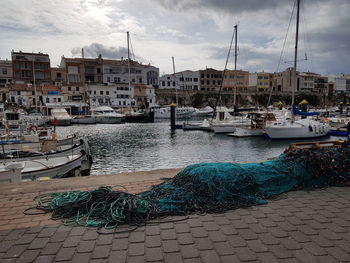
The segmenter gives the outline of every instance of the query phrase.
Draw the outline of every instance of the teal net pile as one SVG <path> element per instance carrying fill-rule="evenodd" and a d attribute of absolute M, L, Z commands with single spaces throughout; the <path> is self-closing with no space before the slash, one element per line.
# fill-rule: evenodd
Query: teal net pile
<path fill-rule="evenodd" d="M 136 195 L 114 190 L 110 187 L 103 187 L 90 191 L 77 191 L 45 194 L 36 197 L 37 205 L 36 207 L 47 212 L 52 212 L 53 219 L 64 219 L 66 224 L 72 223 L 89 226 L 108 227 L 112 228 L 122 224 L 141 224 L 146 221 L 165 215 L 180 215 L 195 212 L 221 212 L 231 209 L 258 204 L 264 204 L 269 199 L 292 190 L 312 189 L 330 186 L 345 186 L 350 185 L 350 150 L 346 148 L 323 148 L 319 149 L 299 149 L 286 152 L 274 160 L 258 163 L 235 164 L 231 163 L 201 163 L 188 166 L 174 177 L 158 185 L 154 186 L 149 190 Z"/>

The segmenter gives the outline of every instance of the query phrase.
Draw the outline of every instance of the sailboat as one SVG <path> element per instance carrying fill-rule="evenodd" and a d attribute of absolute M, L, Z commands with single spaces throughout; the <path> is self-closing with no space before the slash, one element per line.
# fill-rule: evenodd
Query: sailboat
<path fill-rule="evenodd" d="M 327 135 L 330 130 L 330 126 L 326 123 L 319 121 L 307 118 L 306 116 L 312 114 L 302 114 L 300 111 L 298 111 L 294 104 L 295 96 L 295 92 L 297 80 L 296 73 L 297 66 L 298 42 L 299 26 L 299 22 L 300 0 L 297 0 L 296 30 L 295 44 L 294 65 L 293 69 L 294 73 L 293 76 L 294 80 L 292 92 L 292 118 L 290 119 L 279 120 L 270 124 L 266 126 L 265 131 L 268 136 L 272 139 L 293 139 L 312 138 L 321 137 Z M 305 116 L 306 118 L 298 120 L 295 120 L 295 114 L 301 114 Z"/>

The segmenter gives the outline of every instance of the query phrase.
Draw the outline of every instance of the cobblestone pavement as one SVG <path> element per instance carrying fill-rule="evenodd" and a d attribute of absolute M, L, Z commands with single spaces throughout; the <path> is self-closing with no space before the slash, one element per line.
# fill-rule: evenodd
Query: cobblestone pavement
<path fill-rule="evenodd" d="M 50 224 L 54 221 L 42 221 L 36 226 L 28 225 L 22 229 L 20 223 L 14 224 L 15 215 L 6 219 L 2 211 L 1 221 L 18 229 L 4 229 L 0 231 L 0 262 L 157 262 L 206 262 L 210 263 L 221 262 L 309 262 L 350 262 L 350 188 L 329 188 L 310 192 L 303 191 L 291 192 L 279 199 L 271 201 L 266 205 L 256 206 L 234 210 L 219 214 L 192 215 L 186 220 L 175 222 L 156 223 L 137 228 L 136 231 L 104 235 L 96 233 L 96 229 L 76 226 L 65 226 L 61 224 Z M 29 200 L 18 206 L 29 205 Z M 23 218 L 31 218 L 33 223 L 33 216 L 27 216 Z"/>

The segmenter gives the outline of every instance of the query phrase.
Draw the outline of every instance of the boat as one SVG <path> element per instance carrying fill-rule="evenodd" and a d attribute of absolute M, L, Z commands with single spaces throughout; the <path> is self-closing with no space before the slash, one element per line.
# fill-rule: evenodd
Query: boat
<path fill-rule="evenodd" d="M 0 175 L 0 182 L 6 181 L 15 182 L 26 180 L 35 180 L 41 177 L 56 178 L 84 175 L 89 175 L 92 162 L 92 158 L 87 141 L 81 138 L 79 138 L 79 144 L 61 146 L 60 150 L 52 152 L 51 150 L 46 152 L 23 151 L 19 151 L 5 154 L 1 154 Z"/>
<path fill-rule="evenodd" d="M 45 125 L 46 121 L 46 120 L 42 113 L 38 111 L 32 111 L 28 113 L 30 114 L 22 114 L 20 115 L 20 119 L 24 121 L 27 125 L 33 125 L 37 127 L 39 127 Z"/>
<path fill-rule="evenodd" d="M 123 121 L 124 115 L 116 112 L 110 107 L 106 106 L 98 106 L 100 107 L 92 108 L 91 111 L 91 118 L 92 116 L 95 120 L 95 123 L 102 124 L 117 124 L 122 122 Z"/>
<path fill-rule="evenodd" d="M 72 123 L 75 124 L 94 124 L 96 123 L 96 119 L 93 116 L 89 115 L 77 115 L 72 118 Z"/>
<path fill-rule="evenodd" d="M 205 117 L 212 116 L 214 112 L 213 108 L 209 106 L 206 106 L 206 107 L 199 109 L 195 108 L 195 110 L 192 115 L 194 117 Z"/>
<path fill-rule="evenodd" d="M 300 0 L 297 0 L 296 30 L 295 44 L 294 65 L 293 69 L 294 73 L 292 77 L 294 79 L 293 83 L 292 94 L 292 119 L 279 120 L 270 124 L 266 126 L 265 131 L 269 138 L 274 139 L 291 139 L 314 138 L 319 137 L 326 136 L 330 130 L 329 124 L 321 121 L 310 119 L 309 115 L 310 116 L 315 115 L 319 115 L 319 113 L 314 113 L 302 112 L 296 107 L 294 103 L 295 97 L 295 93 L 297 82 L 296 72 L 297 68 L 298 37 L 299 27 L 299 22 Z M 295 120 L 295 116 L 297 114 L 305 117 L 300 120 Z"/>
<path fill-rule="evenodd" d="M 202 120 L 204 121 L 190 122 L 184 122 L 182 128 L 184 130 L 200 130 L 209 131 L 213 131 L 211 125 L 210 121 L 207 119 Z"/>
<path fill-rule="evenodd" d="M 71 124 L 72 118 L 68 113 L 66 109 L 62 108 L 53 108 L 55 109 L 51 109 L 51 115 L 50 122 L 54 124 L 55 124 L 54 121 L 56 118 L 57 122 L 57 126 L 67 126 Z"/>
<path fill-rule="evenodd" d="M 178 119 L 180 119 L 191 118 L 195 110 L 193 107 L 176 107 L 175 112 L 177 120 Z M 163 107 L 159 108 L 155 108 L 154 111 L 154 118 L 157 119 L 170 119 L 171 111 L 170 107 Z"/>
<path fill-rule="evenodd" d="M 328 117 L 326 120 L 328 121 L 330 126 L 335 129 L 345 128 L 350 121 L 350 117 Z"/>

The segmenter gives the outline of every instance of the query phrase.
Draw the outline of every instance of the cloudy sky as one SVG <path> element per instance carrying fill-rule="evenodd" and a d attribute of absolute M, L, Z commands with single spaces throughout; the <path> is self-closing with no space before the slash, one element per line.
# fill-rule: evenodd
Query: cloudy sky
<path fill-rule="evenodd" d="M 99 54 L 106 58 L 118 58 L 127 56 L 126 39 L 126 32 L 130 31 L 132 47 L 135 58 L 144 63 L 150 63 L 160 68 L 160 73 L 172 73 L 171 56 L 175 57 L 176 71 L 204 69 L 210 67 L 222 70 L 224 68 L 234 24 L 238 24 L 238 69 L 248 70 L 252 72 L 265 70 L 272 72 L 292 66 L 295 28 L 295 17 L 293 17 L 287 37 L 284 51 L 280 60 L 281 52 L 294 5 L 294 0 L 113 0 L 67 0 L 61 1 L 45 0 L 1 0 L 0 33 L 0 59 L 10 58 L 12 49 L 27 52 L 41 52 L 50 54 L 52 67 L 58 65 L 62 55 L 69 57 L 81 57 L 81 48 L 84 48 L 86 57 L 95 57 Z M 324 74 L 331 73 L 350 73 L 350 0 L 302 0 L 300 29 L 299 70 L 316 72 Z M 233 68 L 233 56 L 231 55 L 228 68 Z"/>

